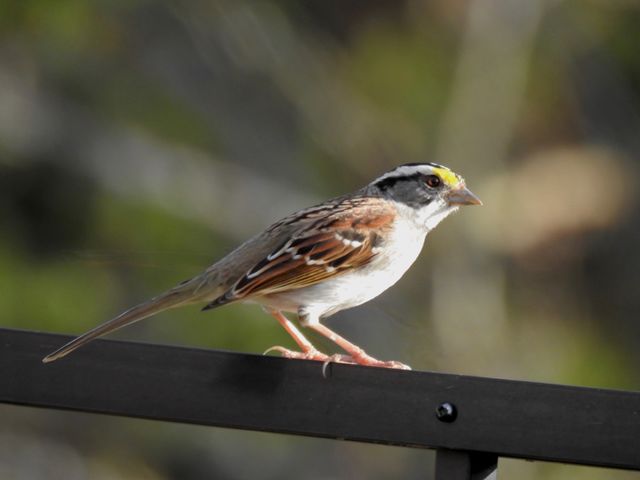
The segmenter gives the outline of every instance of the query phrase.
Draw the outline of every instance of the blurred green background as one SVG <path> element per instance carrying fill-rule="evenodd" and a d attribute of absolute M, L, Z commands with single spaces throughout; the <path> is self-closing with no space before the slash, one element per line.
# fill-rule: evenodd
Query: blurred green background
<path fill-rule="evenodd" d="M 638 207 L 640 127 L 640 2 L 633 0 L 407 0 L 203 1 L 8 0 L 0 3 L 0 326 L 77 334 L 200 271 L 244 239 L 291 211 L 357 188 L 393 166 L 411 161 L 434 161 L 451 166 L 486 203 L 482 208 L 465 209 L 430 234 L 423 256 L 397 286 L 365 306 L 333 316 L 327 323 L 380 358 L 400 360 L 417 369 L 611 388 L 640 389 L 640 254 L 640 211 Z M 0 406 L 0 478 L 4 480 L 73 479 L 346 479 L 429 478 L 434 459 L 432 452 L 13 407 Z M 275 344 L 293 346 L 284 331 L 257 307 L 237 305 L 202 314 L 195 306 L 156 317 L 114 335 L 121 338 L 258 353 Z M 638 479 L 640 474 L 501 459 L 500 479 Z"/>

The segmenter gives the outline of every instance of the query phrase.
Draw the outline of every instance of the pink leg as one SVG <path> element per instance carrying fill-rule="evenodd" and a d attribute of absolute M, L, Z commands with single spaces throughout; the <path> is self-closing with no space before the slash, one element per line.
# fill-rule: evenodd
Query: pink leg
<path fill-rule="evenodd" d="M 337 334 L 327 327 L 319 323 L 310 323 L 309 327 L 328 338 L 339 346 L 349 354 L 350 358 L 358 364 L 362 365 L 389 368 L 409 370 L 412 369 L 408 366 L 396 361 L 381 361 L 374 358 L 365 353 L 364 350 Z"/>
<path fill-rule="evenodd" d="M 303 353 L 315 352 L 319 353 L 311 343 L 290 320 L 279 311 L 273 310 L 267 310 L 283 327 L 299 346 Z M 281 346 L 276 348 L 282 348 Z"/>
<path fill-rule="evenodd" d="M 288 358 L 314 360 L 325 362 L 329 361 L 330 357 L 329 356 L 318 351 L 311 343 L 299 330 L 296 326 L 279 311 L 275 310 L 265 310 L 269 313 L 278 321 L 299 346 L 302 352 L 293 351 L 280 346 L 275 346 L 268 349 L 265 354 L 274 350 L 280 352 L 283 357 Z"/>

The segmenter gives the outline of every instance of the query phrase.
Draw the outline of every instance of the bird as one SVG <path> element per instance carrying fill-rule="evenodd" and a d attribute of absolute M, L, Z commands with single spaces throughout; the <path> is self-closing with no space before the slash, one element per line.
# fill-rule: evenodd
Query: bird
<path fill-rule="evenodd" d="M 378 296 L 399 280 L 419 256 L 427 235 L 443 220 L 462 206 L 483 204 L 479 198 L 468 189 L 464 179 L 447 167 L 434 163 L 407 163 L 391 169 L 356 191 L 298 211 L 278 221 L 242 244 L 199 274 L 95 327 L 43 358 L 44 363 L 54 362 L 96 338 L 166 310 L 190 304 L 204 304 L 204 311 L 239 302 L 256 303 L 276 319 L 297 344 L 299 351 L 275 346 L 266 351 L 277 351 L 285 358 L 335 362 L 396 369 L 411 369 L 408 365 L 394 360 L 388 361 L 378 360 L 322 323 L 324 319 L 342 310 L 358 306 Z M 346 353 L 329 355 L 319 351 L 285 313 L 297 315 L 298 324 L 328 338 Z"/>

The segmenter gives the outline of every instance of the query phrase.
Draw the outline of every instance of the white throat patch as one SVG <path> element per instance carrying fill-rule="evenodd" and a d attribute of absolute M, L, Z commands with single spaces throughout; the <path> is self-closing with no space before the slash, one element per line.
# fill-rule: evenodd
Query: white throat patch
<path fill-rule="evenodd" d="M 426 227 L 429 231 L 433 230 L 438 224 L 448 216 L 458 210 L 459 206 L 451 206 L 444 204 L 434 211 L 422 218 Z M 424 207 L 423 210 L 425 210 L 429 207 Z"/>
<path fill-rule="evenodd" d="M 448 216 L 458 210 L 459 206 L 451 206 L 444 200 L 435 200 L 417 210 L 399 202 L 396 202 L 396 207 L 402 216 L 413 221 L 418 227 L 428 231 L 432 230 L 443 220 Z"/>

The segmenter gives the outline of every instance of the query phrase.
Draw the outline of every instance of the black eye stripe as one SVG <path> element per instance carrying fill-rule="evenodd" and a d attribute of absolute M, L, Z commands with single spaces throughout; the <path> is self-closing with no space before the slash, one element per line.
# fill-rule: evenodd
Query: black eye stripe
<path fill-rule="evenodd" d="M 425 176 L 421 173 L 417 173 L 407 176 L 394 176 L 388 177 L 380 181 L 375 184 L 380 190 L 386 190 L 393 187 L 397 183 L 403 181 L 410 181 L 421 180 Z"/>
<path fill-rule="evenodd" d="M 396 176 L 388 177 L 374 184 L 381 190 L 386 190 L 395 186 L 399 182 L 422 181 L 432 188 L 437 188 L 443 185 L 443 180 L 435 174 L 425 175 L 421 173 L 417 173 L 407 176 Z"/>

